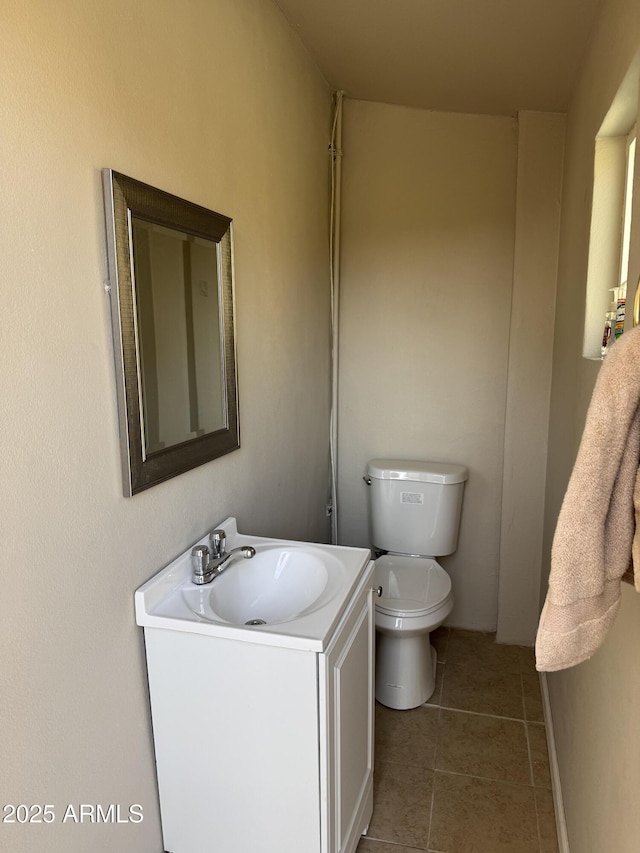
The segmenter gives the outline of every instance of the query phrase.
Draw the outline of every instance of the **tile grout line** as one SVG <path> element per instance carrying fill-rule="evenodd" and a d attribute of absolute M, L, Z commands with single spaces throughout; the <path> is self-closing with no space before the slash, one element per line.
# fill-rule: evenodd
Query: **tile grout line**
<path fill-rule="evenodd" d="M 404 851 L 408 849 L 404 844 L 399 842 L 393 841 L 385 841 L 387 840 L 369 838 L 363 835 L 364 840 L 369 841 L 376 846 L 380 844 L 384 844 L 386 846 L 396 846 L 400 850 Z M 424 853 L 441 853 L 438 851 L 431 851 L 424 848 Z M 413 848 L 416 849 L 421 849 L 419 848 Z"/>
<path fill-rule="evenodd" d="M 441 714 L 441 706 L 438 710 L 438 717 L 436 727 L 436 741 L 434 749 L 432 776 L 432 787 L 429 810 L 429 824 L 427 836 L 427 848 L 430 847 L 435 799 L 436 773 L 437 756 Z"/>
<path fill-rule="evenodd" d="M 525 788 L 535 790 L 544 790 L 548 791 L 551 789 L 540 786 L 533 786 L 530 784 L 492 776 L 485 776 L 446 769 L 434 768 L 428 767 L 423 764 L 416 764 L 409 762 L 396 762 L 389 760 L 384 760 L 381 764 L 393 765 L 403 767 L 412 767 L 424 770 L 429 770 L 453 776 L 460 776 L 473 779 L 488 781 L 520 788 Z"/>
<path fill-rule="evenodd" d="M 438 769 L 436 772 L 452 776 L 461 777 L 483 781 L 491 782 L 514 787 L 528 789 L 535 793 L 536 790 L 544 790 L 548 791 L 549 789 L 540 788 L 538 789 L 528 784 L 487 776 L 482 776 L 475 774 L 463 773 L 456 771 Z"/>
<path fill-rule="evenodd" d="M 536 817 L 536 823 L 538 838 L 538 845 L 540 853 L 542 853 L 542 842 L 540 826 L 540 818 L 538 806 L 538 797 L 536 791 L 537 789 L 534 788 L 534 802 Z"/>
<path fill-rule="evenodd" d="M 524 720 L 525 732 L 529 764 L 530 778 L 531 786 L 534 787 L 534 779 L 533 766 L 529 734 L 528 723 L 526 719 L 526 706 L 524 694 L 524 684 L 523 675 L 520 673 L 520 679 L 521 685 Z"/>
<path fill-rule="evenodd" d="M 535 813 L 536 819 L 536 828 L 539 853 L 541 853 L 542 847 L 540 827 L 540 822 L 538 806 L 538 799 L 535 788 L 535 780 L 533 767 L 533 763 L 529 733 L 529 724 L 527 720 L 524 680 L 524 675 L 522 672 L 520 676 L 522 695 L 523 711 L 525 719 L 525 730 L 527 745 L 529 760 L 530 778 L 533 791 Z"/>
<path fill-rule="evenodd" d="M 446 660 L 443 664 L 442 677 L 440 689 L 437 724 L 436 725 L 436 740 L 434 750 L 433 763 L 432 789 L 429 816 L 429 827 L 427 837 L 427 848 L 430 849 L 431 845 L 432 826 L 435 800 L 436 775 L 436 770 L 438 751 L 438 744 L 440 733 L 440 723 L 442 711 L 442 697 L 446 672 Z M 436 657 L 436 676 L 437 672 L 438 661 Z M 448 641 L 449 637 L 447 637 L 447 649 L 448 647 Z"/>
<path fill-rule="evenodd" d="M 381 845 L 397 847 L 399 851 L 405 851 L 409 849 L 405 844 L 399 842 L 380 839 L 375 839 L 364 836 L 362 838 L 372 843 L 376 848 Z M 410 848 L 416 850 L 421 851 L 421 853 L 446 853 L 446 851 L 433 851 L 426 848 Z"/>
<path fill-rule="evenodd" d="M 523 723 L 527 722 L 524 717 L 521 718 L 504 716 L 496 714 L 491 714 L 484 712 L 480 712 L 457 708 L 452 706 L 446 706 L 442 705 L 441 707 L 446 710 L 477 716 L 490 717 L 490 718 Z"/>

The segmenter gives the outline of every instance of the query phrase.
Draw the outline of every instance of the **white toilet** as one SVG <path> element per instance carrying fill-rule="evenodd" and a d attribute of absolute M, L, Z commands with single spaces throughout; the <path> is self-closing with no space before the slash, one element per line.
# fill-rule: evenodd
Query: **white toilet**
<path fill-rule="evenodd" d="M 388 552 L 376 560 L 376 585 L 382 586 L 382 596 L 376 600 L 376 700 L 393 709 L 412 709 L 426 702 L 435 689 L 436 653 L 430 643 L 430 633 L 442 624 L 452 610 L 453 598 L 450 578 L 434 558 L 453 553 L 457 546 L 464 486 L 468 473 L 465 466 L 407 460 L 375 459 L 369 462 L 365 479 L 370 488 L 370 514 L 373 548 Z"/>

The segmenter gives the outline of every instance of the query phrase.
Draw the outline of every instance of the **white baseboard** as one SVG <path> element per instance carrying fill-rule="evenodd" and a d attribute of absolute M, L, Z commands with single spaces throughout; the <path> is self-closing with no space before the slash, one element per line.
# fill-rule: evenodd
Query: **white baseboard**
<path fill-rule="evenodd" d="M 559 848 L 560 853 L 570 853 L 563 801 L 560 776 L 556 750 L 552 715 L 549 696 L 546 672 L 539 673 L 547 740 L 549 755 L 553 797 Z"/>

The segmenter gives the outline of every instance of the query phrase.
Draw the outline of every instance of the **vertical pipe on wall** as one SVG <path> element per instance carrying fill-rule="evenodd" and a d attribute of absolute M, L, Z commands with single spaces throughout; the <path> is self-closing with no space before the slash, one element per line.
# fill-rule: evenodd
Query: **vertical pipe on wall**
<path fill-rule="evenodd" d="M 338 543 L 338 505 L 337 482 L 338 442 L 338 388 L 340 280 L 340 230 L 341 196 L 342 134 L 342 112 L 344 91 L 337 91 L 334 96 L 334 111 L 330 149 L 331 163 L 330 243 L 331 332 L 331 353 L 332 369 L 331 392 L 330 443 L 331 482 L 331 540 L 334 545 Z"/>

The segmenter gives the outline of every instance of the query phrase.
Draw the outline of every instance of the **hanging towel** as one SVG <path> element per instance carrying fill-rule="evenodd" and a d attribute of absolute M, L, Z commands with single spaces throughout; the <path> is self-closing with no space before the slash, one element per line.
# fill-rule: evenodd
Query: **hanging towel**
<path fill-rule="evenodd" d="M 593 392 L 579 449 L 558 519 L 552 548 L 549 586 L 539 625 L 536 642 L 536 668 L 541 671 L 555 671 L 573 666 L 591 657 L 602 643 L 615 618 L 621 598 L 621 577 L 635 563 L 635 587 L 640 591 L 640 535 L 634 535 L 637 528 L 640 532 L 640 513 L 635 508 L 640 507 L 640 480 L 638 473 L 640 458 L 640 326 L 617 339 L 603 362 Z"/>

